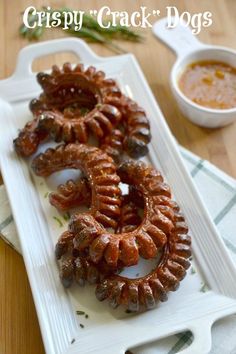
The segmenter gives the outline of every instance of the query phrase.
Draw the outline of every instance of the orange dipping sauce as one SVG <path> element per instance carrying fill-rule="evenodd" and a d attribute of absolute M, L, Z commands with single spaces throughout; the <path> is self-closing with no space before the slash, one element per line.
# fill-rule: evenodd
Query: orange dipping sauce
<path fill-rule="evenodd" d="M 236 107 L 236 69 L 226 63 L 214 61 L 201 61 L 189 64 L 180 78 L 179 82 L 179 86 L 182 92 L 193 102 L 202 106 L 214 109 L 228 109 Z"/>

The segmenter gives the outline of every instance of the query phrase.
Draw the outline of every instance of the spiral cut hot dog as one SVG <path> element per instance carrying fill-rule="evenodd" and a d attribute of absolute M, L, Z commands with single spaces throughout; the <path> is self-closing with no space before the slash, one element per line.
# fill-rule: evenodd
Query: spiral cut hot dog
<path fill-rule="evenodd" d="M 102 104 L 107 96 L 120 91 L 114 79 L 106 79 L 104 71 L 97 71 L 95 67 L 91 66 L 85 69 L 83 64 L 78 64 L 73 69 L 70 63 L 65 63 L 61 70 L 57 65 L 53 65 L 51 74 L 48 74 L 41 72 L 37 74 L 37 79 L 43 91 L 39 98 L 31 101 L 30 106 L 31 111 L 35 114 L 41 113 L 47 110 L 53 110 L 55 109 L 61 112 L 67 111 L 71 116 L 81 114 L 80 109 L 92 110 L 97 104 Z"/>
<path fill-rule="evenodd" d="M 95 265 L 91 260 L 83 255 L 80 255 L 78 251 L 74 247 L 73 242 L 74 236 L 70 231 L 65 231 L 58 240 L 55 251 L 56 257 L 59 261 L 59 266 L 60 278 L 62 283 L 65 287 L 69 287 L 75 280 L 80 286 L 84 286 L 87 280 L 90 284 L 94 284 L 104 279 L 105 276 L 112 274 L 112 270 L 108 268 L 106 264 Z"/>
<path fill-rule="evenodd" d="M 49 195 L 49 200 L 51 204 L 61 212 L 68 211 L 73 208 L 82 205 L 90 206 L 91 202 L 91 189 L 88 181 L 86 178 L 82 178 L 75 182 L 72 180 L 67 181 L 65 184 L 62 184 L 57 187 L 57 192 L 51 192 Z"/>
<path fill-rule="evenodd" d="M 75 235 L 74 244 L 78 251 L 83 252 L 88 249 L 91 260 L 95 263 L 99 263 L 102 260 L 112 267 L 117 267 L 118 265 L 129 266 L 138 264 L 139 254 L 144 258 L 154 258 L 162 247 L 166 244 L 167 238 L 174 227 L 173 223 L 174 215 L 172 205 L 170 188 L 163 181 L 161 174 L 151 167 L 141 162 L 128 161 L 122 164 L 117 172 L 120 177 L 122 182 L 133 186 L 142 194 L 144 201 L 144 216 L 142 222 L 139 227 L 132 231 L 118 234 L 113 234 L 103 230 L 99 224 L 91 214 L 90 215 L 77 213 L 72 216 L 69 225 L 69 230 Z M 93 232 L 91 236 L 91 229 Z"/>
<path fill-rule="evenodd" d="M 99 265 L 93 263 L 87 255 L 81 254 L 75 249 L 73 241 L 74 239 L 74 234 L 69 231 L 65 231 L 58 240 L 55 251 L 56 257 L 59 261 L 60 277 L 62 282 L 65 287 L 69 287 L 75 280 L 79 285 L 84 286 L 87 280 L 90 284 L 100 283 L 106 276 L 112 275 L 113 269 L 104 262 L 100 262 Z M 117 231 L 122 232 L 134 230 L 141 222 L 141 218 L 137 214 L 137 209 L 135 205 L 131 200 L 129 195 L 127 195 L 122 198 L 121 212 L 119 224 Z M 74 184 L 75 188 L 76 184 Z"/>
<path fill-rule="evenodd" d="M 132 279 L 115 274 L 108 276 L 97 285 L 96 292 L 97 299 L 101 301 L 108 299 L 111 306 L 115 308 L 120 305 L 124 305 L 129 311 L 136 312 L 142 309 L 152 309 L 158 301 L 167 301 L 167 292 L 177 290 L 179 283 L 186 275 L 186 271 L 190 265 L 188 259 L 191 255 L 191 248 L 190 250 L 191 241 L 190 237 L 187 235 L 188 229 L 183 217 L 179 212 L 178 206 L 176 206 L 174 212 L 174 227 L 168 237 L 167 243 L 164 247 L 163 254 L 155 269 L 148 274 L 140 278 Z"/>
<path fill-rule="evenodd" d="M 104 151 L 110 156 L 112 157 L 114 161 L 118 163 L 123 152 L 123 148 L 124 134 L 118 129 L 114 129 L 111 133 L 110 135 L 104 136 L 106 137 L 100 139 L 100 143 L 99 147 Z"/>
<path fill-rule="evenodd" d="M 65 286 L 70 286 L 74 279 L 78 284 L 84 285 L 87 280 L 90 283 L 97 283 L 96 294 L 98 300 L 102 301 L 108 299 L 111 306 L 115 308 L 120 305 L 124 305 L 129 310 L 135 312 L 140 310 L 151 309 L 160 301 L 167 301 L 167 292 L 177 290 L 180 281 L 183 279 L 190 264 L 188 260 L 191 254 L 191 240 L 187 233 L 188 229 L 183 216 L 177 204 L 166 196 L 163 200 L 164 206 L 168 205 L 172 208 L 174 216 L 173 221 L 174 227 L 168 237 L 162 252 L 161 260 L 157 264 L 156 268 L 148 274 L 142 277 L 134 279 L 128 278 L 117 274 L 103 262 L 96 264 L 93 263 L 88 255 L 84 256 L 79 253 L 74 242 L 74 234 L 69 231 L 64 232 L 58 242 L 56 248 L 56 255 L 60 263 L 60 275 L 62 282 Z M 120 221 L 118 232 L 123 232 L 135 230 L 141 222 L 141 220 L 137 212 L 136 200 L 134 203 L 135 196 L 133 192 L 123 198 Z M 91 234 L 93 230 L 87 219 L 87 231 Z M 86 224 L 86 218 L 82 220 Z"/>
<path fill-rule="evenodd" d="M 94 217 L 101 224 L 108 227 L 116 228 L 118 219 L 120 214 L 121 194 L 119 186 L 120 179 L 116 173 L 116 167 L 111 157 L 97 148 L 81 144 L 70 144 L 66 145 L 60 145 L 55 149 L 49 148 L 46 152 L 39 155 L 33 160 L 32 167 L 34 171 L 37 175 L 46 177 L 55 172 L 68 168 L 80 169 L 86 176 L 91 189 L 91 200 L 90 215 Z"/>
<path fill-rule="evenodd" d="M 51 137 L 55 141 L 73 142 L 78 141 L 83 143 L 87 142 L 91 132 L 99 138 L 111 132 L 114 125 L 117 125 L 121 118 L 121 114 L 116 107 L 103 103 L 107 95 L 117 92 L 119 89 L 114 80 L 106 79 L 103 71 L 98 71 L 93 67 L 89 67 L 86 71 L 81 63 L 73 69 L 69 63 L 65 63 L 61 71 L 57 66 L 53 66 L 51 75 L 43 73 L 37 74 L 37 79 L 43 90 L 43 92 L 38 99 L 31 100 L 30 109 L 37 118 L 37 126 L 31 125 L 31 141 L 25 139 L 24 137 L 29 135 L 29 128 L 26 126 L 20 133 L 20 135 L 14 142 L 17 152 L 24 156 L 28 156 L 30 151 L 36 152 L 38 146 L 41 141 L 38 136 L 43 132 Z"/>
<path fill-rule="evenodd" d="M 48 136 L 48 132 L 38 129 L 38 125 L 39 117 L 37 117 L 30 121 L 25 125 L 24 129 L 21 130 L 17 138 L 13 141 L 15 149 L 21 156 L 27 157 L 31 155 L 36 152 L 37 149 L 39 144 Z"/>
<path fill-rule="evenodd" d="M 37 74 L 37 79 L 43 90 L 39 98 L 31 101 L 30 108 L 35 116 L 34 123 L 29 122 L 14 141 L 16 151 L 23 156 L 28 156 L 36 151 L 38 146 L 45 137 L 49 137 L 57 142 L 63 141 L 67 143 L 76 142 L 87 143 L 91 135 L 95 136 L 98 140 L 101 147 L 107 149 L 108 154 L 117 158 L 120 156 L 123 151 L 136 158 L 144 155 L 148 152 L 147 145 L 150 141 L 150 129 L 149 122 L 144 111 L 134 101 L 122 94 L 116 82 L 111 79 L 106 79 L 103 71 L 97 71 L 94 67 L 90 66 L 85 70 L 83 65 L 79 64 L 73 69 L 70 63 L 65 63 L 61 70 L 57 66 L 53 66 L 51 74 L 41 73 Z M 108 148 L 108 143 L 112 146 Z M 125 139 L 122 138 L 125 133 Z"/>
<path fill-rule="evenodd" d="M 123 147 L 129 156 L 136 158 L 144 156 L 148 153 L 148 148 L 147 146 L 151 139 L 150 124 L 145 112 L 137 103 L 125 95 L 119 92 L 113 94 L 106 97 L 105 102 L 114 106 L 118 108 L 122 115 L 122 121 L 124 125 L 125 129 L 125 138 L 123 143 Z"/>
<path fill-rule="evenodd" d="M 122 233 L 116 235 L 107 233 L 94 219 L 91 215 L 77 213 L 73 215 L 69 226 L 70 230 L 75 236 L 74 244 L 78 246 L 78 251 L 85 251 L 85 247 L 89 247 L 90 257 L 95 263 L 99 263 L 102 258 L 112 267 L 116 267 L 119 263 L 127 266 L 137 264 L 139 252 L 144 258 L 154 258 L 160 248 L 166 243 L 167 236 L 173 227 L 173 206 L 175 204 L 170 198 L 170 191 L 168 186 L 164 183 L 160 173 L 140 162 L 136 163 L 129 161 L 121 165 L 117 172 L 121 176 L 121 181 L 129 184 L 136 189 L 135 194 L 131 188 L 131 194 L 136 205 L 140 204 L 140 199 L 145 205 L 144 218 L 141 224 L 135 231 L 130 228 L 123 229 Z M 51 203 L 60 210 L 65 210 L 68 205 L 75 206 L 75 201 L 81 193 L 81 189 L 80 184 L 71 184 L 70 194 L 61 193 L 66 189 L 65 186 L 60 186 L 61 192 L 53 194 L 54 200 L 50 197 Z M 144 202 L 140 197 L 136 191 L 143 194 Z M 119 225 L 122 229 L 122 217 Z M 90 230 L 93 230 L 93 236 L 90 235 Z M 136 214 L 136 218 L 141 218 Z M 121 211 L 124 213 L 125 208 Z M 113 253 L 113 257 L 109 256 Z M 124 214 L 121 215 L 124 219 Z"/>

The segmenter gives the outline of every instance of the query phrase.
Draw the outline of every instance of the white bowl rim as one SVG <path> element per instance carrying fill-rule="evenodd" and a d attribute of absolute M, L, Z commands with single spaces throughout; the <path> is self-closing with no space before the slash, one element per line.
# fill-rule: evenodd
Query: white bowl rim
<path fill-rule="evenodd" d="M 178 83 L 177 76 L 178 73 L 176 71 L 178 67 L 181 67 L 181 62 L 183 61 L 189 56 L 194 53 L 205 51 L 210 50 L 208 51 L 215 50 L 224 51 L 234 55 L 236 60 L 236 50 L 226 47 L 222 46 L 208 45 L 202 45 L 202 46 L 189 52 L 188 52 L 184 55 L 179 57 L 176 61 L 172 68 L 171 73 L 171 81 L 172 87 L 178 95 L 185 103 L 202 112 L 204 112 L 216 114 L 221 115 L 225 115 L 225 120 L 226 119 L 228 118 L 226 114 L 236 113 L 236 107 L 231 108 L 227 109 L 215 109 L 207 107 L 202 106 L 194 102 L 190 99 L 183 93 L 179 87 Z M 211 118 L 210 116 L 209 114 L 209 118 Z"/>

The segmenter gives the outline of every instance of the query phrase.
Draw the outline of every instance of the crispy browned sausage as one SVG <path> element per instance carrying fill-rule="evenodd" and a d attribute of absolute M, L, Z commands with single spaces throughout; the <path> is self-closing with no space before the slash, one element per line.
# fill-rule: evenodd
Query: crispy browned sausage
<path fill-rule="evenodd" d="M 65 183 L 58 186 L 56 192 L 51 192 L 49 195 L 49 200 L 52 205 L 60 211 L 68 211 L 71 209 L 80 205 L 84 205 L 89 206 L 91 202 L 91 189 L 88 182 L 87 178 L 82 178 L 77 181 L 69 180 Z"/>
<path fill-rule="evenodd" d="M 60 276 L 64 286 L 70 286 L 73 280 L 76 280 L 78 284 L 84 285 L 86 280 L 90 283 L 97 283 L 96 294 L 98 300 L 102 301 L 108 299 L 111 306 L 115 308 L 120 305 L 124 305 L 129 310 L 134 312 L 153 308 L 159 301 L 167 301 L 167 292 L 176 290 L 179 286 L 179 282 L 183 279 L 190 264 L 188 260 L 191 254 L 191 239 L 187 234 L 188 230 L 187 226 L 177 204 L 173 202 L 172 207 L 174 211 L 174 228 L 169 236 L 163 251 L 162 256 L 155 269 L 148 274 L 140 278 L 132 279 L 115 274 L 103 263 L 96 265 L 86 257 L 81 257 L 74 246 L 73 242 L 74 238 L 74 234 L 67 231 L 60 237 L 56 247 L 56 255 L 59 260 L 60 270 Z M 124 231 L 125 228 L 136 228 L 141 221 L 137 217 L 137 208 L 130 196 L 123 198 L 121 217 L 121 222 L 122 226 L 119 231 Z"/>
<path fill-rule="evenodd" d="M 79 116 L 74 115 L 71 117 L 66 115 L 66 113 L 62 113 L 58 111 L 46 111 L 39 115 L 39 120 L 38 129 L 46 131 L 54 141 L 59 142 L 63 141 L 67 143 L 70 142 L 74 142 L 87 143 L 92 133 L 96 138 L 100 139 L 107 135 L 111 134 L 113 127 L 119 123 L 121 116 L 120 112 L 116 107 L 106 104 L 99 104 L 92 110 L 82 116 L 78 115 Z"/>
<path fill-rule="evenodd" d="M 106 79 L 104 72 L 96 70 L 92 65 L 85 70 L 82 64 L 77 65 L 73 70 L 69 63 L 65 63 L 61 71 L 57 66 L 53 67 L 51 75 L 40 72 L 37 76 L 38 81 L 42 88 L 43 92 L 38 100 L 33 100 L 30 105 L 32 112 L 40 114 L 38 129 L 47 131 L 51 138 L 56 141 L 73 142 L 77 141 L 86 144 L 91 133 L 99 139 L 110 134 L 113 129 L 119 122 L 121 118 L 121 114 L 116 107 L 108 104 L 103 104 L 106 96 L 120 91 L 115 81 L 110 79 Z"/>
<path fill-rule="evenodd" d="M 120 218 L 118 226 L 116 230 L 117 235 L 118 234 L 123 233 L 130 232 L 134 230 L 141 224 L 142 220 L 142 219 L 139 213 L 139 209 L 135 203 L 134 203 L 133 199 L 130 194 L 128 194 L 123 196 L 122 203 Z"/>
<path fill-rule="evenodd" d="M 123 153 L 123 148 L 124 134 L 118 129 L 114 129 L 110 134 L 100 139 L 100 143 L 99 147 L 103 150 L 110 156 L 111 156 L 116 163 L 118 163 Z"/>
<path fill-rule="evenodd" d="M 108 104 L 103 104 L 106 96 L 120 91 L 115 81 L 111 79 L 106 79 L 104 72 L 96 70 L 92 65 L 85 70 L 82 64 L 77 65 L 73 70 L 69 63 L 65 63 L 61 71 L 57 66 L 53 66 L 51 74 L 42 73 L 38 73 L 37 79 L 43 90 L 39 98 L 31 101 L 30 108 L 36 118 L 25 126 L 18 137 L 13 141 L 17 152 L 23 156 L 28 156 L 36 151 L 38 146 L 42 140 L 41 136 L 46 136 L 48 135 L 56 141 L 74 142 L 77 141 L 83 143 L 87 142 L 91 133 L 99 138 L 109 134 L 120 120 L 121 114 L 117 108 Z"/>
<path fill-rule="evenodd" d="M 135 162 L 131 160 L 123 163 L 117 171 L 123 183 L 134 186 L 142 195 L 144 200 L 144 216 L 142 222 L 134 231 L 117 234 L 113 234 L 103 230 L 91 214 L 85 214 L 75 213 L 71 218 L 69 225 L 69 230 L 75 234 L 74 244 L 78 251 L 84 252 L 88 247 L 90 258 L 94 263 L 98 263 L 103 259 L 110 267 L 117 267 L 119 263 L 125 266 L 137 265 L 140 254 L 144 258 L 154 258 L 162 247 L 166 244 L 168 235 L 174 227 L 173 222 L 174 218 L 173 207 L 174 202 L 170 199 L 171 193 L 168 185 L 164 183 L 161 174 L 151 167 L 141 162 Z M 87 228 L 87 222 L 90 228 L 97 230 L 91 237 Z M 83 221 L 86 217 L 86 223 Z"/>
<path fill-rule="evenodd" d="M 54 149 L 51 148 L 40 154 L 33 160 L 32 167 L 35 173 L 39 176 L 48 176 L 54 172 L 69 168 L 81 169 L 87 178 L 91 189 L 91 201 L 90 214 L 102 225 L 115 228 L 120 214 L 121 194 L 119 186 L 120 179 L 116 172 L 116 167 L 111 157 L 101 150 L 97 148 L 81 144 L 69 144 L 67 145 L 61 145 Z"/>
<path fill-rule="evenodd" d="M 37 80 L 43 91 L 39 98 L 31 101 L 30 106 L 31 111 L 35 114 L 41 113 L 47 110 L 55 109 L 64 112 L 65 109 L 73 114 L 73 111 L 77 115 L 81 108 L 91 110 L 95 107 L 96 104 L 103 103 L 106 96 L 120 91 L 115 80 L 105 78 L 105 73 L 102 71 L 98 71 L 93 66 L 89 66 L 86 70 L 82 64 L 79 64 L 73 69 L 70 63 L 65 63 L 61 70 L 57 65 L 53 65 L 51 74 L 48 74 L 41 72 L 37 74 Z"/>
<path fill-rule="evenodd" d="M 31 155 L 36 152 L 39 144 L 48 136 L 47 132 L 39 130 L 38 127 L 38 118 L 34 118 L 33 120 L 28 122 L 25 126 L 20 132 L 18 136 L 13 142 L 15 149 L 19 155 L 26 157 L 30 156 Z"/>
<path fill-rule="evenodd" d="M 88 128 L 86 124 L 82 124 L 81 132 L 78 131 L 78 122 L 76 128 L 71 128 L 71 133 L 69 127 L 73 127 L 81 114 L 79 108 L 85 107 L 96 112 L 96 104 L 106 104 L 110 107 L 113 107 L 113 114 L 116 118 L 116 124 L 118 121 L 116 107 L 122 115 L 122 123 L 125 128 L 125 139 L 123 145 L 123 149 L 132 157 L 137 158 L 146 155 L 148 151 L 147 146 L 151 138 L 149 121 L 144 110 L 134 101 L 122 93 L 114 80 L 106 79 L 104 72 L 98 71 L 93 67 L 89 67 L 86 71 L 81 63 L 73 70 L 70 64 L 66 63 L 61 71 L 57 66 L 54 66 L 51 75 L 42 73 L 39 73 L 37 77 L 39 83 L 43 89 L 43 93 L 38 100 L 32 100 L 30 107 L 34 113 L 55 109 L 63 112 L 63 115 L 71 120 L 64 129 L 63 128 L 61 119 L 56 119 L 54 123 L 47 115 L 43 115 L 44 119 L 40 120 L 40 126 L 46 128 L 49 133 L 51 128 L 58 141 L 64 140 L 73 143 L 75 135 L 80 142 L 86 142 Z M 107 116 L 104 112 L 104 116 L 90 121 L 90 128 L 94 131 L 96 136 L 102 135 L 104 125 L 108 129 L 112 109 L 110 108 Z M 60 130 L 67 130 L 63 135 Z M 112 131 L 110 126 L 109 134 Z"/>
<path fill-rule="evenodd" d="M 175 207 L 174 228 L 169 235 L 167 239 L 167 243 L 164 247 L 161 259 L 157 264 L 156 268 L 148 274 L 142 277 L 133 279 L 114 274 L 107 277 L 97 285 L 96 292 L 97 299 L 101 301 L 108 299 L 111 306 L 115 308 L 120 305 L 124 305 L 129 311 L 136 312 L 142 310 L 152 309 L 158 301 L 167 301 L 167 292 L 177 290 L 179 283 L 186 275 L 186 271 L 190 265 L 188 259 L 191 255 L 191 239 L 187 233 L 188 229 L 183 217 L 180 213 L 178 207 Z"/>
<path fill-rule="evenodd" d="M 151 138 L 149 121 L 143 109 L 135 102 L 123 94 L 121 92 L 115 80 L 105 78 L 104 72 L 98 71 L 91 66 L 85 70 L 82 64 L 78 65 L 73 69 L 70 63 L 65 63 L 61 70 L 57 66 L 53 66 L 51 74 L 41 73 L 37 74 L 37 79 L 43 90 L 43 92 L 38 99 L 31 100 L 30 109 L 37 118 L 38 124 L 31 132 L 34 133 L 36 129 L 43 134 L 48 134 L 54 141 L 75 142 L 87 143 L 91 133 L 96 136 L 99 140 L 113 134 L 112 131 L 115 127 L 125 131 L 125 138 L 122 142 L 122 150 L 132 157 L 137 158 L 144 155 L 148 152 L 147 146 Z M 31 151 L 35 152 L 41 140 L 37 138 L 36 134 L 31 134 L 31 140 L 22 140 L 22 135 L 15 140 L 15 145 L 17 152 L 23 156 L 28 156 Z M 28 130 L 26 126 L 22 131 Z M 111 143 L 115 139 L 110 138 Z M 121 126 L 117 127 L 120 121 Z"/>
<path fill-rule="evenodd" d="M 128 97 L 121 93 L 117 92 L 106 97 L 105 102 L 117 107 L 122 114 L 122 122 L 125 128 L 125 138 L 123 143 L 123 147 L 126 152 L 130 156 L 134 158 L 138 158 L 147 154 L 148 152 L 148 144 L 151 140 L 150 125 L 149 121 L 144 110 L 134 101 Z"/>
<path fill-rule="evenodd" d="M 87 281 L 92 284 L 100 282 L 107 276 L 112 274 L 113 269 L 104 262 L 100 262 L 100 265 L 95 264 L 85 255 L 81 254 L 75 249 L 73 241 L 74 239 L 74 234 L 69 231 L 65 231 L 58 240 L 55 250 L 56 257 L 59 261 L 60 277 L 62 282 L 65 287 L 69 287 L 74 280 L 81 286 L 85 285 L 86 280 Z M 130 196 L 126 194 L 122 199 L 121 213 L 120 218 L 119 225 L 116 231 L 123 232 L 128 230 L 130 231 L 135 229 L 141 223 L 141 219 L 137 213 L 138 211 L 134 203 L 130 200 Z M 86 226 L 87 226 L 86 230 L 91 233 L 94 232 L 93 225 L 91 225 L 91 229 L 89 229 L 89 225 L 87 221 Z M 76 190 L 77 185 L 73 183 L 73 187 Z M 79 191 L 82 189 L 79 185 Z M 61 196 L 61 190 L 59 194 Z M 79 203 L 81 205 L 81 199 Z M 64 186 L 63 191 L 64 193 Z"/>

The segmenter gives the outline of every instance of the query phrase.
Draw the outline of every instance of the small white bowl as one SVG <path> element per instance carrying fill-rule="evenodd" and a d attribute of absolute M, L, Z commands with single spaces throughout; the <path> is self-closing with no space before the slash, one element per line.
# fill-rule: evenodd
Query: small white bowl
<path fill-rule="evenodd" d="M 181 111 L 189 120 L 198 125 L 205 127 L 214 128 L 227 125 L 236 120 L 236 108 L 226 109 L 213 109 L 201 106 L 195 103 L 185 96 L 183 92 L 180 90 L 178 82 L 180 77 L 188 65 L 194 62 L 205 60 L 211 60 L 224 62 L 234 67 L 236 62 L 236 51 L 225 47 L 219 46 L 207 45 L 199 41 L 192 33 L 191 29 L 182 23 L 171 29 L 166 28 L 167 22 L 167 18 L 163 18 L 155 23 L 153 27 L 154 34 L 172 49 L 177 54 L 177 59 L 171 71 L 170 79 L 171 89 Z"/>

